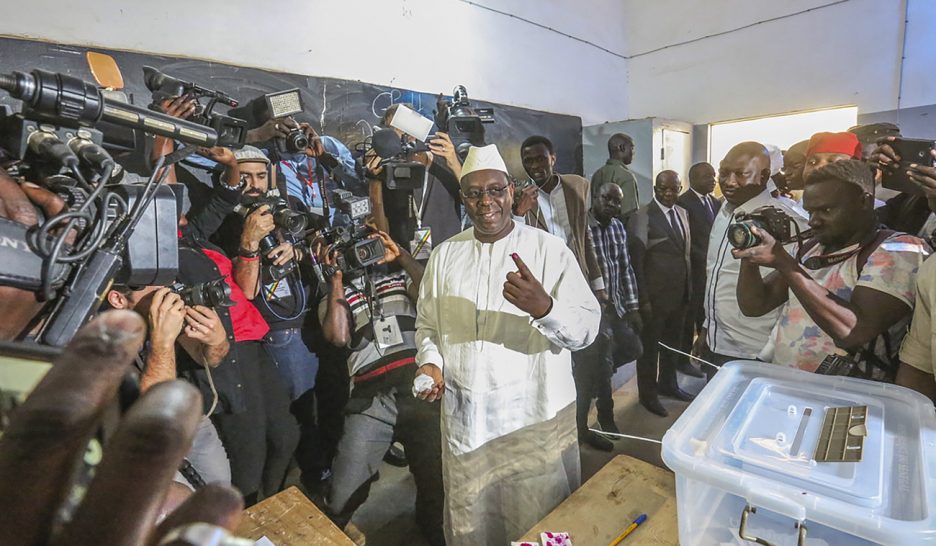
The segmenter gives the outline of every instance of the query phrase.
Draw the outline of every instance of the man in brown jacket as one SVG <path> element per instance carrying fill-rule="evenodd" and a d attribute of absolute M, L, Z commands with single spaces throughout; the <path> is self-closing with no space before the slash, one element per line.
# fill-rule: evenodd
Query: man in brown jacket
<path fill-rule="evenodd" d="M 544 136 L 531 136 L 524 141 L 521 147 L 521 158 L 525 169 L 533 183 L 524 188 L 514 210 L 515 214 L 524 218 L 526 224 L 546 231 L 564 240 L 578 261 L 583 273 L 601 302 L 605 301 L 604 284 L 587 224 L 590 199 L 590 184 L 585 178 L 576 175 L 555 173 L 553 169 L 556 159 L 552 142 Z"/>
<path fill-rule="evenodd" d="M 552 142 L 544 136 L 531 136 L 521 144 L 521 160 L 526 171 L 533 183 L 524 188 L 514 208 L 514 213 L 523 217 L 526 224 L 548 232 L 562 239 L 574 254 L 584 275 L 602 307 L 608 303 L 608 296 L 588 225 L 588 213 L 591 203 L 589 182 L 581 176 L 555 173 L 554 168 L 556 158 Z M 610 451 L 613 447 L 610 441 L 587 431 L 580 431 L 580 439 L 599 449 Z M 590 364 L 581 362 L 581 356 L 587 352 L 573 353 L 573 367 Z"/>

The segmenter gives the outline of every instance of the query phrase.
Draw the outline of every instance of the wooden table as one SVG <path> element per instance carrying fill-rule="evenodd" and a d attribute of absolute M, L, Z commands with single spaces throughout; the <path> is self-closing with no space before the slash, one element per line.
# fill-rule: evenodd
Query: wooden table
<path fill-rule="evenodd" d="M 235 535 L 253 540 L 265 536 L 277 546 L 295 546 L 318 545 L 355 546 L 353 542 L 295 487 L 291 487 L 245 510 L 242 521 Z"/>
<path fill-rule="evenodd" d="M 522 540 L 537 541 L 542 531 L 568 532 L 575 546 L 607 546 L 642 513 L 647 513 L 648 519 L 624 540 L 620 546 L 636 545 L 645 546 L 678 546 L 678 534 L 674 475 L 669 471 L 625 455 L 618 455 L 526 534 Z"/>

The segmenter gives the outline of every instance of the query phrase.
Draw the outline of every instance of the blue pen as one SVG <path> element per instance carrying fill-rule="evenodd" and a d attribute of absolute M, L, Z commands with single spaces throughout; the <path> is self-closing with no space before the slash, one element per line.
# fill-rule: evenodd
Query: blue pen
<path fill-rule="evenodd" d="M 610 544 L 610 546 L 616 546 L 622 541 L 641 524 L 647 519 L 647 514 L 641 514 L 627 529 Z"/>

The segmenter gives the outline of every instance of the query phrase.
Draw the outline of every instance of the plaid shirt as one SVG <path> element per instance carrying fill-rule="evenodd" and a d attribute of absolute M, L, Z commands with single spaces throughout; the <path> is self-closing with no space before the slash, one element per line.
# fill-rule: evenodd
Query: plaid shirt
<path fill-rule="evenodd" d="M 612 218 L 608 226 L 603 226 L 589 213 L 589 225 L 595 250 L 609 296 L 618 316 L 622 318 L 628 312 L 638 310 L 638 291 L 636 279 L 630 262 L 630 258 L 627 250 L 627 237 L 624 224 L 618 218 Z"/>

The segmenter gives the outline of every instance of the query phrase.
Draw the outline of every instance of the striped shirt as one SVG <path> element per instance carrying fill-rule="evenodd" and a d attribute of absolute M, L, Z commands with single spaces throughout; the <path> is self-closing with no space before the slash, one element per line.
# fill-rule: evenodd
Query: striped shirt
<path fill-rule="evenodd" d="M 602 226 L 590 213 L 589 220 L 589 225 L 598 262 L 607 288 L 608 294 L 619 318 L 623 318 L 626 313 L 638 310 L 638 292 L 636 280 L 631 264 L 627 248 L 627 236 L 624 224 L 618 218 L 612 218 L 608 226 Z"/>
<path fill-rule="evenodd" d="M 350 375 L 358 382 L 376 377 L 404 365 L 414 364 L 416 351 L 415 331 L 416 306 L 406 291 L 412 280 L 403 272 L 386 275 L 372 272 L 373 288 L 376 298 L 371 305 L 367 275 L 345 282 L 344 295 L 351 312 L 353 321 L 351 340 L 348 347 L 351 351 L 347 362 Z M 402 343 L 388 347 L 379 347 L 375 341 L 374 328 L 381 316 L 390 321 L 396 321 L 402 336 Z M 320 303 L 319 312 L 320 319 L 324 321 L 328 303 L 326 298 Z"/>

